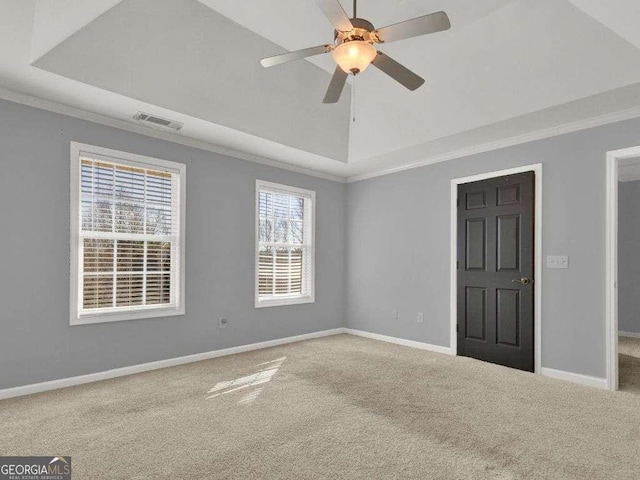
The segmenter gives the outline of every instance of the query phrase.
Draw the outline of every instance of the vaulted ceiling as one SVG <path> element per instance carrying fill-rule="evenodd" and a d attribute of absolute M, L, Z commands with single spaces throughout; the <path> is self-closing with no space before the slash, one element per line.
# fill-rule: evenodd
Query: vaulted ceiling
<path fill-rule="evenodd" d="M 332 27 L 312 0 L 0 0 L 0 85 L 7 89 L 132 123 L 135 112 L 144 111 L 185 123 L 181 136 L 344 178 L 358 178 L 420 162 L 441 161 L 462 152 L 528 135 L 636 112 L 640 104 L 640 3 L 635 0 L 443 0 L 359 0 L 358 14 L 378 27 L 441 10 L 447 11 L 453 27 L 448 31 L 383 45 L 379 48 L 426 79 L 425 85 L 411 93 L 373 67 L 351 81 L 338 104 L 326 105 L 321 102 L 335 65 L 329 55 L 263 70 L 258 61 L 264 56 L 331 42 Z M 350 2 L 342 3 L 349 13 Z"/>

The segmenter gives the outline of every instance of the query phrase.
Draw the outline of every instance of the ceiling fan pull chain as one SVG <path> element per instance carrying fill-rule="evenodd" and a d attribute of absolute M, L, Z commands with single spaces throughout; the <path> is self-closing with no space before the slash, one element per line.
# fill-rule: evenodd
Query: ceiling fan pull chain
<path fill-rule="evenodd" d="M 357 0 L 354 0 L 353 3 L 353 18 L 357 18 Z"/>
<path fill-rule="evenodd" d="M 356 75 L 353 75 L 352 90 L 352 97 L 351 95 L 352 103 L 352 107 L 351 105 L 352 113 L 352 121 L 355 122 L 356 120 L 356 98 L 355 94 L 356 88 Z"/>

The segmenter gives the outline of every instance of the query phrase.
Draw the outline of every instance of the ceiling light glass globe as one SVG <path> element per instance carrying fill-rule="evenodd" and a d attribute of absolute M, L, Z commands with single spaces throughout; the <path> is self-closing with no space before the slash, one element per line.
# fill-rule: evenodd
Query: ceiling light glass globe
<path fill-rule="evenodd" d="M 364 71 L 374 59 L 377 54 L 375 47 L 369 43 L 364 41 L 349 41 L 339 45 L 334 49 L 332 54 L 334 60 L 344 72 L 356 74 Z"/>

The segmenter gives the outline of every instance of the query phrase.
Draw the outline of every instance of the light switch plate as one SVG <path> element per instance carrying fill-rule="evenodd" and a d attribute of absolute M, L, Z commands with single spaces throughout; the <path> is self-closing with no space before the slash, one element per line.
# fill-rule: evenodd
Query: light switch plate
<path fill-rule="evenodd" d="M 554 255 L 552 256 L 547 256 L 546 264 L 547 268 L 560 269 L 565 269 L 569 268 L 569 257 L 565 255 Z"/>
<path fill-rule="evenodd" d="M 423 323 L 424 321 L 424 317 L 423 312 L 418 312 L 417 315 L 417 322 L 419 323 Z"/>

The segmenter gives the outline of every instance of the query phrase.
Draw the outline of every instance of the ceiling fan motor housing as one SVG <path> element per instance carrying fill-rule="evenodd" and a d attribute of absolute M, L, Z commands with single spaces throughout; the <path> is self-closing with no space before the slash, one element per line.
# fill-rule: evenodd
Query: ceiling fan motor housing
<path fill-rule="evenodd" d="M 375 29 L 372 23 L 364 19 L 358 18 L 351 18 L 350 21 L 354 28 L 352 31 L 344 32 L 334 30 L 334 39 L 337 45 L 350 41 L 358 40 L 372 43 L 376 41 L 372 33 Z"/>

